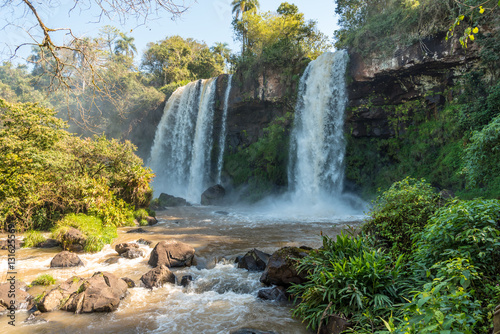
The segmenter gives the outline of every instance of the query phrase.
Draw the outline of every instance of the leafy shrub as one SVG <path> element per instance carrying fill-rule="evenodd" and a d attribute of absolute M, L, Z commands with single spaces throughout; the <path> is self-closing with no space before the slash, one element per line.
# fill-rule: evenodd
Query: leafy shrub
<path fill-rule="evenodd" d="M 391 307 L 398 303 L 403 302 L 403 292 L 408 286 L 408 281 L 405 275 L 405 266 L 402 261 L 402 255 L 395 259 L 380 249 L 375 249 L 373 238 L 362 235 L 354 237 L 343 233 L 333 240 L 323 235 L 323 247 L 315 251 L 311 251 L 310 255 L 299 260 L 299 270 L 307 272 L 310 280 L 306 283 L 294 285 L 289 289 L 300 303 L 294 309 L 293 314 L 308 323 L 308 327 L 317 329 L 325 314 L 339 314 L 351 317 L 361 325 L 370 321 L 381 322 L 373 314 L 378 316 L 387 315 Z"/>
<path fill-rule="evenodd" d="M 477 326 L 484 319 L 480 300 L 475 300 L 475 292 L 471 285 L 479 279 L 479 274 L 467 259 L 456 258 L 433 265 L 433 269 L 437 269 L 436 278 L 425 284 L 422 291 L 416 292 L 410 303 L 405 306 L 405 319 L 394 332 L 398 333 L 419 334 L 442 333 L 458 333 L 468 334 L 476 333 Z"/>
<path fill-rule="evenodd" d="M 81 213 L 79 214 L 70 214 L 66 216 L 61 220 L 57 222 L 55 227 L 52 232 L 52 237 L 62 243 L 64 235 L 70 226 L 77 229 L 87 238 L 84 250 L 87 252 L 99 252 L 106 244 L 110 244 L 114 239 L 118 237 L 116 226 L 112 225 L 103 225 L 102 220 L 94 216 L 89 216 Z"/>
<path fill-rule="evenodd" d="M 37 285 L 47 286 L 50 285 L 54 284 L 56 281 L 50 274 L 45 274 L 38 276 L 31 284 L 32 286 Z"/>
<path fill-rule="evenodd" d="M 139 225 L 142 226 L 148 226 L 149 224 L 147 220 L 146 219 L 142 219 L 139 221 Z"/>
<path fill-rule="evenodd" d="M 430 217 L 438 207 L 439 201 L 439 197 L 430 185 L 423 180 L 418 180 L 407 177 L 403 180 L 395 183 L 386 191 L 377 197 L 372 210 L 370 214 L 372 218 L 363 227 L 363 231 L 372 232 L 384 242 L 388 248 L 392 249 L 396 254 L 409 254 L 413 251 L 412 244 L 413 236 L 422 230 Z"/>
<path fill-rule="evenodd" d="M 149 215 L 148 211 L 144 209 L 139 209 L 134 212 L 134 218 L 138 220 L 138 221 L 145 220 Z"/>
<path fill-rule="evenodd" d="M 416 238 L 417 251 L 415 255 L 416 260 L 429 268 L 436 263 L 459 257 L 470 259 L 472 265 L 480 269 L 487 274 L 496 274 L 500 268 L 497 254 L 500 250 L 500 232 L 498 228 L 500 221 L 500 200 L 492 200 L 476 199 L 469 201 L 462 201 L 456 200 L 437 211 L 427 225 Z"/>
<path fill-rule="evenodd" d="M 24 241 L 24 246 L 22 246 L 27 248 L 31 247 L 35 247 L 40 243 L 46 241 L 46 238 L 38 231 L 28 231 L 25 236 Z"/>

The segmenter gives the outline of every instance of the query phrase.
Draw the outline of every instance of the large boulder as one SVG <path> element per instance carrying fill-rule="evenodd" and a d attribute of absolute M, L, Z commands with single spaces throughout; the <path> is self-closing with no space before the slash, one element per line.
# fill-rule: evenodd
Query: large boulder
<path fill-rule="evenodd" d="M 33 297 L 24 290 L 26 285 L 22 282 L 13 278 L 9 279 L 9 277 L 7 274 L 8 281 L 4 283 L 0 284 L 0 308 L 2 311 L 8 309 L 14 305 L 15 309 L 26 309 L 31 301 Z M 15 304 L 10 303 L 15 299 Z"/>
<path fill-rule="evenodd" d="M 41 312 L 49 312 L 57 310 L 61 307 L 64 302 L 66 302 L 71 294 L 77 291 L 80 286 L 83 279 L 79 277 L 74 276 L 50 291 L 41 299 L 37 306 Z"/>
<path fill-rule="evenodd" d="M 178 267 L 191 266 L 193 261 L 195 251 L 194 248 L 187 244 L 175 241 L 160 241 L 155 247 L 151 253 L 148 263 L 150 265 L 153 267 L 164 265 L 169 268 L 174 267 Z"/>
<path fill-rule="evenodd" d="M 189 206 L 191 205 L 185 200 L 185 199 L 167 194 L 163 193 L 161 193 L 158 199 L 157 204 L 156 206 L 152 206 L 153 209 L 158 209 L 160 210 L 165 208 L 166 207 Z"/>
<path fill-rule="evenodd" d="M 71 227 L 61 236 L 61 243 L 64 250 L 75 252 L 79 252 L 83 251 L 85 247 L 87 242 L 87 238 L 82 232 L 75 228 Z"/>
<path fill-rule="evenodd" d="M 238 268 L 242 268 L 251 271 L 261 271 L 265 270 L 268 261 L 271 255 L 255 249 L 248 251 L 244 256 L 237 258 Z"/>
<path fill-rule="evenodd" d="M 303 272 L 299 274 L 296 268 L 296 259 L 302 258 L 308 255 L 309 250 L 295 247 L 284 247 L 273 253 L 269 260 L 265 270 L 261 276 L 260 281 L 267 285 L 277 285 L 287 287 L 294 283 L 298 284 L 306 282 L 306 273 Z"/>
<path fill-rule="evenodd" d="M 210 187 L 203 192 L 201 196 L 201 204 L 204 205 L 219 205 L 223 203 L 223 201 L 225 194 L 225 189 L 219 184 Z"/>
<path fill-rule="evenodd" d="M 274 286 L 276 287 L 262 289 L 258 291 L 258 298 L 265 300 L 270 300 L 280 302 L 284 302 L 288 301 L 288 296 L 289 296 L 285 288 L 281 286 Z"/>
<path fill-rule="evenodd" d="M 84 266 L 84 264 L 80 258 L 75 254 L 68 251 L 63 251 L 59 253 L 51 260 L 50 265 L 51 268 L 58 267 L 71 267 Z"/>
<path fill-rule="evenodd" d="M 117 309 L 121 300 L 125 297 L 128 287 L 126 282 L 110 273 L 106 272 L 96 272 L 91 278 L 83 280 L 76 292 L 72 293 L 67 301 L 60 309 L 72 312 L 79 313 L 106 312 L 111 312 Z"/>
<path fill-rule="evenodd" d="M 129 250 L 121 254 L 120 256 L 125 258 L 132 259 L 133 259 L 145 256 L 144 255 L 143 251 L 139 249 L 129 249 Z"/>
<path fill-rule="evenodd" d="M 176 279 L 174 274 L 164 265 L 160 265 L 142 276 L 141 280 L 145 287 L 151 289 L 155 287 L 157 288 L 163 286 L 163 284 L 168 283 L 175 284 Z"/>
<path fill-rule="evenodd" d="M 120 255 L 132 249 L 138 249 L 139 247 L 140 246 L 136 243 L 120 243 L 115 246 L 115 251 Z"/>
<path fill-rule="evenodd" d="M 61 244 L 58 240 L 49 238 L 44 241 L 39 243 L 36 247 L 41 248 L 51 248 L 60 246 Z"/>

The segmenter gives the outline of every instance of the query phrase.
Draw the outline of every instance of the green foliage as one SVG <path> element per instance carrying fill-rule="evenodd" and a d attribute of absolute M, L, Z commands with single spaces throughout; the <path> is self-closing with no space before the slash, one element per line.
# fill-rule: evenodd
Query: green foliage
<path fill-rule="evenodd" d="M 477 332 L 478 323 L 482 321 L 484 316 L 480 301 L 475 298 L 475 292 L 472 286 L 479 279 L 479 275 L 474 266 L 469 264 L 468 260 L 461 258 L 455 258 L 434 265 L 433 269 L 437 270 L 436 278 L 425 284 L 422 291 L 416 292 L 410 303 L 405 306 L 405 319 L 394 332 L 398 333 L 419 334 L 442 333 L 472 334 Z"/>
<path fill-rule="evenodd" d="M 454 201 L 437 211 L 416 239 L 417 252 L 415 254 L 417 261 L 429 268 L 436 263 L 459 257 L 469 259 L 472 265 L 488 275 L 498 273 L 499 265 L 498 253 L 500 249 L 500 232 L 497 228 L 500 224 L 500 200 L 492 200 L 476 199 L 469 201 Z"/>
<path fill-rule="evenodd" d="M 27 232 L 24 238 L 24 246 L 22 246 L 28 248 L 32 247 L 35 247 L 42 242 L 46 241 L 46 239 L 39 231 L 35 231 L 33 230 Z"/>
<path fill-rule="evenodd" d="M 148 211 L 144 209 L 140 209 L 134 212 L 134 218 L 138 220 L 138 221 L 145 220 L 149 215 Z"/>
<path fill-rule="evenodd" d="M 37 285 L 47 286 L 50 285 L 54 284 L 56 281 L 50 274 L 45 274 L 38 276 L 31 284 L 32 286 Z"/>
<path fill-rule="evenodd" d="M 409 281 L 406 276 L 402 256 L 395 258 L 387 254 L 381 249 L 375 249 L 373 239 L 364 235 L 352 236 L 343 233 L 334 240 L 323 235 L 323 247 L 316 251 L 311 251 L 309 256 L 299 260 L 299 269 L 308 273 L 309 282 L 294 285 L 289 289 L 300 303 L 294 309 L 293 314 L 308 323 L 308 327 L 316 330 L 325 315 L 338 314 L 351 317 L 353 322 L 361 327 L 372 322 L 381 323 L 374 315 L 381 317 L 388 316 L 392 307 L 404 301 L 403 297 Z"/>
<path fill-rule="evenodd" d="M 287 170 L 289 134 L 289 128 L 291 113 L 287 113 L 285 116 L 276 118 L 268 127 L 263 130 L 264 134 L 257 142 L 251 144 L 235 153 L 225 155 L 224 170 L 231 176 L 233 183 L 236 187 L 246 187 L 245 192 L 249 196 L 244 196 L 250 201 L 256 201 L 269 194 L 277 187 L 283 187 L 287 185 Z"/>
<path fill-rule="evenodd" d="M 186 85 L 191 81 L 187 79 L 184 80 L 170 83 L 160 88 L 159 90 L 166 95 L 166 99 L 168 99 L 172 94 L 175 90 Z"/>
<path fill-rule="evenodd" d="M 396 254 L 409 254 L 414 250 L 413 245 L 413 235 L 423 229 L 431 215 L 435 212 L 439 205 L 439 198 L 431 186 L 424 180 L 418 180 L 407 177 L 403 180 L 395 183 L 385 192 L 378 196 L 374 203 L 372 211 L 370 212 L 371 218 L 363 227 L 364 230 L 373 233 L 379 238 Z"/>
<path fill-rule="evenodd" d="M 86 243 L 84 249 L 87 252 L 99 252 L 106 244 L 110 244 L 114 239 L 118 237 L 116 226 L 112 225 L 104 225 L 102 220 L 94 216 L 89 216 L 81 213 L 79 214 L 69 214 L 59 221 L 56 224 L 52 231 L 52 237 L 62 243 L 65 241 L 63 237 L 69 227 L 77 228 L 86 238 Z"/>

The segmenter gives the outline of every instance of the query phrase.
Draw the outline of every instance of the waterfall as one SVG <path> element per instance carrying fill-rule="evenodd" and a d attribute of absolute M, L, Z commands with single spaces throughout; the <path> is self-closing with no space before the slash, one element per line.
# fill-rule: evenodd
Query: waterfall
<path fill-rule="evenodd" d="M 221 183 L 221 178 L 223 163 L 223 156 L 225 148 L 225 144 L 227 133 L 227 127 L 226 123 L 227 119 L 228 107 L 229 96 L 231 89 L 233 74 L 228 76 L 228 81 L 224 97 L 224 105 L 222 118 L 221 133 L 219 139 L 219 154 L 217 164 L 217 176 L 216 183 L 219 184 Z"/>
<path fill-rule="evenodd" d="M 212 146 L 214 107 L 214 102 L 216 87 L 216 78 L 204 80 L 198 80 L 176 90 L 168 100 L 161 120 L 157 129 L 148 164 L 156 174 L 152 187 L 159 192 L 166 192 L 172 195 L 183 197 L 191 202 L 199 203 L 201 192 L 208 186 L 210 170 L 210 161 Z"/>
<path fill-rule="evenodd" d="M 347 102 L 345 75 L 348 59 L 347 51 L 339 51 L 334 53 L 326 52 L 309 64 L 300 80 L 298 96 L 295 112 L 295 118 L 290 141 L 290 157 L 288 173 L 289 186 L 295 199 L 315 202 L 327 197 L 339 197 L 343 187 L 345 142 L 343 136 L 344 112 Z"/>

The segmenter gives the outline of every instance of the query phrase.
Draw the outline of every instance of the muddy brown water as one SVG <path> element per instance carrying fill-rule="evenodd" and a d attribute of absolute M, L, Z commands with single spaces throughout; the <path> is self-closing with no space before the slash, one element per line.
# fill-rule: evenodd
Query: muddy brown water
<path fill-rule="evenodd" d="M 134 228 L 120 228 L 118 237 L 111 246 L 106 246 L 100 253 L 79 255 L 86 267 L 62 269 L 50 269 L 50 261 L 61 249 L 21 249 L 16 252 L 18 278 L 28 283 L 42 274 L 51 274 L 59 283 L 73 276 L 90 277 L 96 271 L 108 271 L 119 277 L 129 277 L 137 283 L 142 275 L 151 269 L 147 263 L 152 247 L 140 245 L 146 256 L 136 259 L 120 258 L 116 264 L 105 264 L 106 259 L 117 256 L 113 245 L 124 242 L 133 242 L 141 238 L 152 241 L 154 246 L 157 241 L 174 239 L 192 245 L 196 251 L 197 266 L 172 270 L 179 280 L 184 275 L 192 275 L 194 282 L 187 288 L 169 285 L 151 291 L 141 287 L 130 289 L 116 312 L 101 314 L 76 314 L 60 311 L 45 313 L 38 317 L 42 322 L 31 324 L 23 323 L 29 314 L 24 310 L 16 312 L 16 327 L 9 326 L 5 315 L 1 315 L 0 333 L 7 333 L 215 333 L 227 333 L 244 327 L 284 334 L 295 334 L 310 333 L 301 322 L 291 317 L 290 305 L 257 299 L 257 291 L 263 287 L 259 280 L 261 274 L 237 268 L 234 263 L 235 257 L 255 248 L 271 253 L 284 246 L 321 246 L 321 232 L 332 237 L 350 226 L 358 226 L 364 217 L 360 215 L 349 215 L 312 218 L 283 218 L 284 214 L 256 214 L 251 209 L 223 207 L 183 207 L 156 213 L 160 224 L 144 228 L 148 233 L 126 233 Z M 7 251 L 0 251 L 0 281 L 6 281 Z M 53 287 L 33 287 L 27 291 L 34 296 Z"/>

